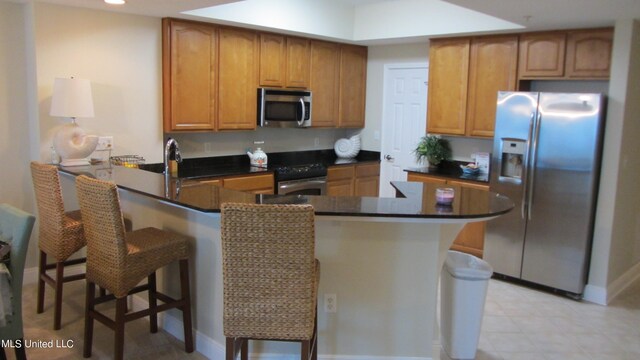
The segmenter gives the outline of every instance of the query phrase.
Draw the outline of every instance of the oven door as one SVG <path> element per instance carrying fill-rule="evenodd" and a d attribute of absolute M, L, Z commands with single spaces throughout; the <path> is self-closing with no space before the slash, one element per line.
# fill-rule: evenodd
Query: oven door
<path fill-rule="evenodd" d="M 326 195 L 326 177 L 315 177 L 317 178 L 302 179 L 296 180 L 282 181 L 278 182 L 277 189 L 277 195 Z"/>

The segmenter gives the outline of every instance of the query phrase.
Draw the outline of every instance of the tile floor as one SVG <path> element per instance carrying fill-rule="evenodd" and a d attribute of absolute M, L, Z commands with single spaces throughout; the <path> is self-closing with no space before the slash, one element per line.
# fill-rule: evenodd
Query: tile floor
<path fill-rule="evenodd" d="M 560 296 L 547 293 L 506 282 L 492 279 L 489 285 L 478 351 L 476 356 L 476 360 L 530 360 L 570 360 L 574 359 L 593 360 L 623 360 L 640 359 L 640 286 L 639 282 L 627 290 L 606 307 L 586 302 L 579 302 Z M 445 353 L 441 351 L 439 360 L 449 360 Z"/>
<path fill-rule="evenodd" d="M 490 280 L 480 341 L 476 359 L 481 360 L 575 359 L 594 360 L 640 360 L 640 281 L 628 289 L 608 307 L 577 301 L 497 280 Z M 81 359 L 83 339 L 84 282 L 66 283 L 63 310 L 63 328 L 56 332 L 51 330 L 53 317 L 51 296 L 47 296 L 44 314 L 35 314 L 35 285 L 25 285 L 23 302 L 26 339 L 74 340 L 74 347 L 65 349 L 27 349 L 27 356 L 31 359 Z M 183 350 L 183 343 L 162 331 L 152 335 L 148 333 L 148 322 L 143 319 L 127 324 L 125 343 L 125 358 L 157 360 L 170 359 L 206 359 L 199 353 L 186 354 Z M 107 359 L 112 357 L 112 331 L 97 323 L 94 328 L 93 359 Z M 446 354 L 442 351 L 433 360 L 448 360 Z M 8 359 L 14 359 L 13 351 L 7 351 Z"/>

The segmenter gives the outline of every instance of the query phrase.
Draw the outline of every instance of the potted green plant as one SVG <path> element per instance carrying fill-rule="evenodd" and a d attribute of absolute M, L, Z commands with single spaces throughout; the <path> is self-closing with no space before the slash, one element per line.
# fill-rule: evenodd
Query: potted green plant
<path fill-rule="evenodd" d="M 415 150 L 416 160 L 419 162 L 423 162 L 425 158 L 431 166 L 438 166 L 442 161 L 450 159 L 451 155 L 451 149 L 448 140 L 442 138 L 438 135 L 431 135 L 427 134 L 426 136 L 422 137 Z"/>

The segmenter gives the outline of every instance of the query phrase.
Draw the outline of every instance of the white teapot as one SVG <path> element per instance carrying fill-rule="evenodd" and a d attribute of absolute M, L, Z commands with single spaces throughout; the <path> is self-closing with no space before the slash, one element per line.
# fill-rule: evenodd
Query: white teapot
<path fill-rule="evenodd" d="M 267 166 L 267 154 L 259 147 L 252 153 L 248 151 L 247 154 L 249 156 L 250 160 L 250 165 L 252 166 L 265 167 Z"/>

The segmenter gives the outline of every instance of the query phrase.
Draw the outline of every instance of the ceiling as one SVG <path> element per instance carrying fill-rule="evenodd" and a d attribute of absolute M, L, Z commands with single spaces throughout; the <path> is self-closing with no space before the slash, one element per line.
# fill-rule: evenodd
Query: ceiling
<path fill-rule="evenodd" d="M 106 5 L 102 0 L 34 0 L 41 2 L 158 17 L 175 17 L 282 32 L 368 45 L 425 41 L 429 38 L 451 35 L 476 34 L 612 26 L 617 19 L 631 18 L 640 19 L 640 0 L 321 0 L 127 0 L 127 5 L 117 6 Z M 15 2 L 28 2 L 31 0 L 8 0 Z M 199 13 L 189 11 L 201 9 Z"/>

